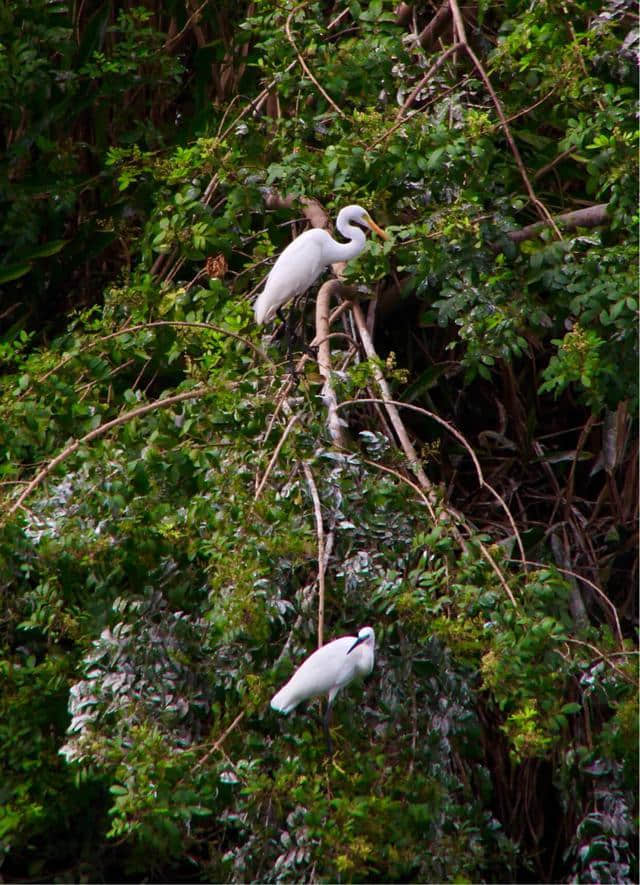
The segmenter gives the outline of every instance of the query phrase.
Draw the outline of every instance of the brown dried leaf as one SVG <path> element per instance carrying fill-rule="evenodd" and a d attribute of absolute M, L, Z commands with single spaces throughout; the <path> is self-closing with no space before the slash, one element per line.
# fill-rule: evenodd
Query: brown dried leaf
<path fill-rule="evenodd" d="M 205 270 L 207 275 L 211 278 L 217 278 L 222 279 L 228 270 L 228 265 L 225 256 L 221 253 L 214 257 L 210 255 L 206 261 Z"/>

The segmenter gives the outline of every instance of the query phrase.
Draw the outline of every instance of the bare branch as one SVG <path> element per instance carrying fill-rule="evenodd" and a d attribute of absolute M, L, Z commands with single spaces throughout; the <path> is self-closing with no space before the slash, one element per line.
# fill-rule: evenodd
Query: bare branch
<path fill-rule="evenodd" d="M 256 489 L 254 500 L 258 500 L 266 482 L 273 468 L 282 447 L 294 424 L 298 419 L 298 414 L 293 414 L 288 423 L 273 453 L 266 470 Z"/>
<path fill-rule="evenodd" d="M 437 38 L 444 30 L 451 16 L 451 11 L 447 1 L 448 0 L 444 0 L 434 16 L 417 36 L 417 41 L 421 47 L 427 51 L 431 50 L 435 46 Z"/>
<path fill-rule="evenodd" d="M 397 403 L 394 400 L 387 382 L 376 361 L 378 357 L 368 331 L 363 313 L 359 304 L 355 303 L 351 307 L 358 332 L 367 356 L 371 361 L 372 371 L 381 391 L 382 399 L 397 437 L 411 467 L 419 482 L 420 486 L 424 489 L 432 504 L 436 504 L 436 497 L 431 484 L 423 470 L 414 447 L 410 440 L 396 407 Z"/>
<path fill-rule="evenodd" d="M 621 647 L 623 644 L 623 636 L 616 608 L 601 588 L 584 576 L 567 568 L 561 567 L 554 563 L 551 567 L 549 563 L 527 560 L 527 565 L 546 569 L 552 567 L 561 573 L 577 579 L 583 582 L 600 596 L 611 611 L 616 630 L 616 634 Z"/>
<path fill-rule="evenodd" d="M 480 487 L 485 488 L 494 496 L 501 506 L 505 513 L 509 522 L 518 546 L 524 571 L 527 572 L 526 558 L 522 540 L 512 515 L 505 501 L 499 494 L 485 479 L 479 462 L 474 450 L 460 431 L 444 419 L 434 413 L 413 404 L 392 400 L 393 405 L 409 409 L 425 415 L 443 426 L 462 444 L 469 454 L 474 465 Z M 387 405 L 387 401 L 374 398 L 363 398 L 355 400 L 348 400 L 340 404 L 339 408 L 350 404 L 383 402 Z"/>
<path fill-rule="evenodd" d="M 508 143 L 530 199 L 543 220 L 552 227 L 557 237 L 561 240 L 561 235 L 547 209 L 537 196 L 532 186 L 518 148 L 512 134 L 501 104 L 485 70 L 475 53 L 467 41 L 465 28 L 457 0 L 448 0 L 450 5 L 458 37 L 480 76 L 491 98 L 499 118 Z"/>
<path fill-rule="evenodd" d="M 600 226 L 608 223 L 610 219 L 607 204 L 597 204 L 585 208 L 564 213 L 555 217 L 554 221 L 556 225 L 564 230 L 571 230 L 581 227 L 590 228 Z M 536 237 L 542 231 L 549 226 L 549 221 L 540 221 L 508 233 L 508 237 L 515 242 L 519 242 Z"/>
<path fill-rule="evenodd" d="M 411 16 L 412 12 L 412 5 L 404 2 L 400 2 L 395 10 L 396 20 L 396 24 L 402 26 L 408 21 Z"/>
<path fill-rule="evenodd" d="M 337 408 L 337 398 L 333 386 L 331 374 L 331 361 L 329 323 L 329 311 L 331 295 L 340 293 L 342 285 L 338 280 L 329 280 L 322 285 L 318 293 L 316 301 L 316 338 L 318 349 L 318 355 L 317 359 L 318 369 L 324 380 L 321 396 L 327 411 L 327 425 L 329 433 L 334 444 L 342 448 L 348 448 L 349 439 L 345 429 L 345 420 L 338 415 Z"/>
<path fill-rule="evenodd" d="M 413 102 L 416 96 L 431 78 L 441 65 L 453 54 L 464 45 L 462 42 L 457 42 L 444 52 L 430 68 L 427 72 L 414 88 L 402 105 L 396 116 L 395 122 L 398 123 L 403 117 L 406 110 Z M 376 144 L 386 136 L 385 134 L 373 144 Z"/>
<path fill-rule="evenodd" d="M 224 741 L 243 719 L 245 715 L 245 711 L 241 711 L 223 733 L 215 742 L 207 753 L 195 764 L 195 770 L 204 765 L 215 751 L 220 750 Z"/>
<path fill-rule="evenodd" d="M 302 466 L 313 503 L 318 547 L 318 584 L 319 588 L 318 605 L 318 624 L 317 628 L 318 648 L 322 647 L 323 641 L 325 598 L 325 575 L 326 569 L 324 528 L 323 523 L 320 500 L 312 472 L 307 462 L 303 462 Z"/>

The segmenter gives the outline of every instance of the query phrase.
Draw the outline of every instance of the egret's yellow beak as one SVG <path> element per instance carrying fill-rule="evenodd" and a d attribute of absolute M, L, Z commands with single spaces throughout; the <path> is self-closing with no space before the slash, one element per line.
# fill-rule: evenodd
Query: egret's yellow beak
<path fill-rule="evenodd" d="M 373 231 L 384 240 L 389 240 L 390 236 L 381 228 L 374 222 L 368 214 L 363 215 L 363 222 Z"/>

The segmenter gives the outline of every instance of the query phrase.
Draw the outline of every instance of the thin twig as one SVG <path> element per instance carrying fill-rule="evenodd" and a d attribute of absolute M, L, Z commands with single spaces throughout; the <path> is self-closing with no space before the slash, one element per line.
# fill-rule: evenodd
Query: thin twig
<path fill-rule="evenodd" d="M 360 456 L 360 460 L 364 463 L 374 467 L 382 471 L 390 474 L 396 477 L 415 491 L 427 508 L 434 523 L 437 524 L 437 517 L 432 505 L 428 498 L 419 486 L 401 473 L 393 468 Z"/>
<path fill-rule="evenodd" d="M 83 445 L 101 436 L 116 427 L 157 409 L 164 408 L 185 400 L 197 398 L 212 390 L 208 387 L 199 387 L 136 408 L 119 416 L 118 417 L 99 426 L 72 443 L 45 465 L 23 491 L 8 511 L 7 516 L 12 514 L 21 507 L 24 501 L 56 467 Z"/>
<path fill-rule="evenodd" d="M 499 494 L 485 479 L 479 462 L 473 449 L 462 434 L 448 422 L 437 415 L 423 408 L 410 403 L 393 400 L 387 400 L 369 397 L 353 400 L 347 400 L 340 404 L 338 409 L 350 404 L 369 403 L 390 403 L 395 406 L 409 409 L 425 415 L 443 426 L 465 447 L 471 458 L 475 468 L 479 485 L 487 489 L 496 499 L 504 510 L 513 532 L 521 555 L 521 561 L 525 572 L 527 571 L 526 562 L 526 557 L 522 540 L 512 515 L 505 501 Z"/>
<path fill-rule="evenodd" d="M 167 39 L 163 45 L 163 50 L 171 50 L 175 44 L 180 41 L 180 40 L 190 26 L 192 22 L 201 12 L 209 2 L 209 0 L 205 0 L 192 14 L 187 20 L 183 28 L 177 34 L 172 37 Z"/>
<path fill-rule="evenodd" d="M 480 76 L 491 98 L 499 118 L 508 143 L 530 199 L 541 217 L 552 227 L 558 239 L 563 239 L 549 212 L 537 196 L 532 186 L 518 148 L 512 134 L 501 104 L 484 68 L 467 40 L 464 24 L 457 0 L 449 0 L 449 3 L 458 37 Z"/>
<path fill-rule="evenodd" d="M 273 453 L 266 470 L 256 490 L 254 500 L 258 500 L 266 482 L 272 470 L 279 453 L 294 424 L 298 419 L 298 414 L 293 414 L 288 423 Z"/>
<path fill-rule="evenodd" d="M 280 71 L 267 85 L 258 96 L 251 100 L 219 136 L 220 140 L 224 140 L 234 127 L 249 113 L 256 108 L 261 101 L 265 98 L 278 83 L 283 75 Z M 293 60 L 282 73 L 288 73 L 296 66 L 297 62 Z"/>
<path fill-rule="evenodd" d="M 179 327 L 208 329 L 231 337 L 241 342 L 247 346 L 264 361 L 273 365 L 272 361 L 259 346 L 255 345 L 251 340 L 229 330 L 211 323 L 182 321 L 153 321 L 123 328 L 117 331 L 82 344 L 82 353 L 91 348 L 120 336 L 145 329 L 161 327 Z M 39 379 L 40 383 L 44 381 L 52 374 L 58 371 L 65 365 L 77 357 L 78 353 L 73 353 L 64 358 L 55 366 L 47 372 Z"/>
<path fill-rule="evenodd" d="M 537 170 L 534 176 L 534 182 L 541 178 L 554 168 L 559 163 L 573 154 L 576 150 L 576 146 L 572 145 L 571 147 L 561 152 L 552 160 Z"/>
<path fill-rule="evenodd" d="M 601 649 L 585 641 L 567 637 L 558 638 L 551 636 L 557 641 L 561 641 L 586 647 L 597 653 L 597 658 L 604 661 L 623 678 L 623 680 L 637 687 L 637 680 L 627 674 L 618 668 Z M 618 655 L 629 655 L 638 654 L 638 652 L 631 652 L 624 651 L 611 653 Z"/>
<path fill-rule="evenodd" d="M 603 600 L 607 606 L 611 609 L 615 625 L 617 638 L 621 645 L 623 644 L 623 636 L 616 608 L 601 588 L 584 576 L 569 569 L 553 564 L 527 560 L 527 565 L 545 569 L 554 568 L 559 572 L 570 576 L 583 582 L 597 593 Z"/>
<path fill-rule="evenodd" d="M 376 361 L 377 355 L 367 328 L 365 319 L 360 304 L 352 303 L 352 314 L 366 354 L 371 363 L 373 375 L 380 388 L 384 405 L 405 455 L 421 486 L 425 491 L 430 500 L 435 504 L 435 496 L 432 485 L 424 472 L 415 449 L 410 440 L 396 407 L 397 403 L 393 399 L 390 389 L 386 380 Z"/>
<path fill-rule="evenodd" d="M 304 71 L 329 104 L 337 113 L 341 118 L 346 119 L 346 116 L 331 98 L 318 81 L 313 74 L 299 50 L 296 44 L 291 31 L 291 20 L 298 11 L 308 4 L 309 0 L 303 0 L 303 2 L 297 5 L 289 14 L 285 23 L 285 31 L 287 38 L 295 52 L 299 62 Z"/>
<path fill-rule="evenodd" d="M 442 54 L 427 72 L 414 88 L 406 99 L 396 115 L 395 122 L 397 125 L 401 121 L 407 108 L 410 106 L 419 92 L 427 83 L 442 64 L 454 53 L 463 46 L 463 42 L 457 42 Z"/>
<path fill-rule="evenodd" d="M 325 600 L 325 572 L 326 568 L 325 555 L 325 542 L 324 529 L 319 494 L 308 462 L 303 462 L 302 466 L 313 503 L 318 547 L 318 585 L 319 589 L 318 600 L 318 624 L 317 628 L 318 648 L 322 648 L 323 642 Z"/>
<path fill-rule="evenodd" d="M 196 770 L 202 766 L 211 756 L 214 752 L 221 749 L 221 745 L 242 720 L 245 715 L 245 711 L 241 711 L 235 718 L 233 721 L 212 746 L 208 752 L 194 765 L 194 770 Z"/>
<path fill-rule="evenodd" d="M 514 596 L 502 572 L 484 544 L 477 536 L 474 540 L 480 548 L 482 554 L 498 578 L 503 588 L 507 594 L 514 607 L 518 609 L 518 606 Z"/>

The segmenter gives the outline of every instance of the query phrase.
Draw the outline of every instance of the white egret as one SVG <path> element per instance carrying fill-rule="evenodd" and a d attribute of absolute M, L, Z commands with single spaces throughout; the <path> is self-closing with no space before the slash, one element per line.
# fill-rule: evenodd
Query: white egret
<path fill-rule="evenodd" d="M 348 205 L 340 210 L 336 222 L 337 230 L 351 242 L 342 244 L 336 241 L 323 229 L 314 229 L 304 232 L 290 243 L 279 256 L 269 274 L 263 291 L 259 294 L 254 306 L 256 322 L 260 324 L 270 321 L 284 304 L 308 289 L 326 268 L 334 262 L 347 261 L 359 255 L 364 250 L 366 239 L 361 224 L 386 239 L 390 236 L 378 226 L 360 205 Z"/>
<path fill-rule="evenodd" d="M 374 664 L 375 637 L 374 630 L 368 626 L 360 629 L 357 636 L 343 636 L 323 646 L 310 655 L 295 672 L 288 682 L 275 694 L 271 701 L 271 707 L 275 710 L 287 714 L 303 701 L 324 694 L 328 694 L 328 702 L 323 724 L 329 752 L 333 752 L 329 729 L 329 718 L 333 702 L 338 692 L 355 678 L 368 676 L 371 672 Z"/>

